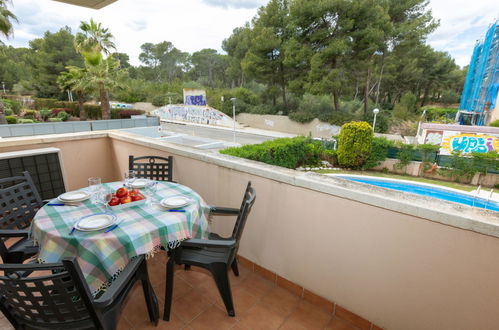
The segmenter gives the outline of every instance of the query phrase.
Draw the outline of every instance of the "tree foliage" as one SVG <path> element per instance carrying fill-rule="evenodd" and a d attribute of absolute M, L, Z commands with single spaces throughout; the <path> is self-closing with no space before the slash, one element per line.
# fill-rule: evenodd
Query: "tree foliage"
<path fill-rule="evenodd" d="M 238 98 L 237 111 L 271 114 L 284 114 L 302 122 L 317 118 L 339 125 L 352 120 L 372 121 L 372 110 L 378 107 L 381 111 L 377 118 L 376 132 L 403 130 L 402 126 L 411 127 L 420 114 L 420 107 L 434 103 L 453 104 L 459 100 L 467 69 L 460 69 L 448 53 L 436 51 L 426 44 L 426 38 L 438 25 L 427 6 L 427 0 L 271 0 L 261 7 L 251 21 L 237 28 L 222 42 L 223 55 L 214 49 L 202 49 L 191 54 L 184 52 L 167 40 L 156 43 L 143 43 L 139 57 L 140 66 L 131 65 L 129 56 L 116 50 L 111 31 L 92 19 L 81 24 L 75 37 L 67 26 L 56 33 L 46 32 L 43 37 L 32 40 L 28 49 L 0 46 L 0 76 L 9 92 L 61 99 L 65 99 L 67 89 L 77 93 L 78 100 L 97 99 L 105 102 L 110 98 L 124 102 L 148 101 L 158 105 L 182 102 L 182 88 L 190 85 L 208 89 L 208 102 L 226 113 L 231 111 L 230 97 Z M 63 83 L 58 89 L 57 79 L 61 72 L 68 72 L 77 67 L 92 75 L 93 88 L 84 91 L 74 85 Z M 15 19 L 6 8 L 7 0 L 0 0 L 0 32 L 12 30 L 1 17 L 10 22 Z M 97 81 L 107 81 L 103 90 Z M 119 78 L 119 84 L 110 82 Z"/>

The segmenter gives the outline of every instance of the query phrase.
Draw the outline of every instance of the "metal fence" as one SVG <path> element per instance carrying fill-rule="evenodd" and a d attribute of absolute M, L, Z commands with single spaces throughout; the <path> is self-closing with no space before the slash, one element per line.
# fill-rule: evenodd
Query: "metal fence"
<path fill-rule="evenodd" d="M 0 125 L 0 135 L 2 138 L 53 134 L 70 133 L 81 132 L 129 128 L 140 127 L 159 126 L 160 124 L 159 117 L 148 117 L 144 118 L 124 119 L 107 120 L 63 122 L 45 123 L 21 124 L 12 124 Z"/>
<path fill-rule="evenodd" d="M 441 155 L 437 152 L 433 152 L 428 158 L 428 161 L 435 163 L 441 167 L 451 167 L 452 161 L 453 156 L 447 155 Z M 396 159 L 398 153 L 400 149 L 396 147 L 390 147 L 387 154 L 387 158 Z M 423 161 L 422 153 L 418 150 L 414 150 L 411 161 Z M 497 167 L 496 165 L 496 169 L 491 169 L 487 171 L 490 173 L 499 174 L 499 161 Z M 469 157 L 464 157 L 465 161 L 471 163 L 473 160 Z"/>

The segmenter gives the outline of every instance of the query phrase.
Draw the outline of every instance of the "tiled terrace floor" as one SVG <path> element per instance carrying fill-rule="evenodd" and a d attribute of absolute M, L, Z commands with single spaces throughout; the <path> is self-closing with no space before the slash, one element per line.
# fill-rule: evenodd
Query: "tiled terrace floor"
<path fill-rule="evenodd" d="M 118 326 L 118 330 L 159 329 L 290 329 L 296 330 L 307 329 L 334 329 L 338 330 L 359 329 L 347 321 L 334 316 L 330 311 L 326 311 L 286 290 L 245 267 L 240 264 L 240 276 L 236 277 L 231 273 L 231 284 L 236 314 L 236 318 L 227 316 L 224 306 L 212 277 L 202 269 L 196 268 L 186 271 L 180 268 L 176 270 L 174 282 L 174 298 L 170 323 L 160 319 L 157 328 L 150 323 L 146 309 L 141 285 L 137 284 L 131 293 L 125 306 Z M 162 252 L 148 260 L 149 272 L 152 283 L 160 304 L 160 313 L 162 318 L 164 302 L 166 253 Z M 0 329 L 13 329 L 4 317 L 0 313 Z"/>

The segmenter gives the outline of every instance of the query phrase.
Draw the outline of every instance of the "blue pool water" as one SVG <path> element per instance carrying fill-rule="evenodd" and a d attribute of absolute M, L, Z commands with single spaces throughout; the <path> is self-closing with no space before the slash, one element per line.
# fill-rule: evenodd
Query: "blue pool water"
<path fill-rule="evenodd" d="M 441 188 L 404 181 L 394 180 L 386 180 L 370 177 L 339 175 L 337 177 L 349 180 L 368 184 L 390 189 L 426 196 L 440 199 L 448 201 L 486 209 L 489 210 L 493 210 L 499 212 L 499 203 L 492 201 L 487 202 L 487 200 L 480 198 L 475 198 L 471 195 L 466 194 L 443 188 Z"/>

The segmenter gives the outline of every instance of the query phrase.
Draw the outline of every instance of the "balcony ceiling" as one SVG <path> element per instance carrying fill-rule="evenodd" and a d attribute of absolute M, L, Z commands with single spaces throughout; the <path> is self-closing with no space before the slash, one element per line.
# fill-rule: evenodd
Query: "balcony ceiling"
<path fill-rule="evenodd" d="M 99 9 L 104 7 L 118 0 L 54 0 L 57 1 L 62 2 L 74 5 L 90 8 L 95 9 Z"/>

